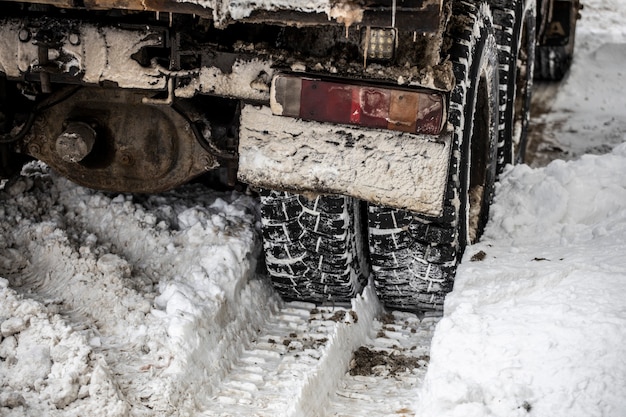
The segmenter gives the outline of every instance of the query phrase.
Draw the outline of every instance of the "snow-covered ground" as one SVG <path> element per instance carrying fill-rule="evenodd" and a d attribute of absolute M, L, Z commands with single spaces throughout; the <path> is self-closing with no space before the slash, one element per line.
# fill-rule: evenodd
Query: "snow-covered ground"
<path fill-rule="evenodd" d="M 543 86 L 557 95 L 550 100 L 551 111 L 534 120 L 544 135 L 535 166 L 546 162 L 542 150 L 570 161 L 556 160 L 543 168 L 532 169 L 524 165 L 508 170 L 499 184 L 489 223 L 482 241 L 468 249 L 458 273 L 454 290 L 446 300 L 444 317 L 436 329 L 431 349 L 431 361 L 417 406 L 419 416 L 502 417 L 524 416 L 617 417 L 626 415 L 626 206 L 626 29 L 626 5 L 620 0 L 584 0 L 583 20 L 579 21 L 576 57 L 570 75 L 557 89 Z"/>
<path fill-rule="evenodd" d="M 542 416 L 621 417 L 626 415 L 626 72 L 626 6 L 622 0 L 587 0 L 578 32 L 576 58 L 570 75 L 558 88 L 542 86 L 540 98 L 551 111 L 534 118 L 543 140 L 535 146 L 535 162 L 509 169 L 500 182 L 489 225 L 481 242 L 468 249 L 442 318 L 434 329 L 428 371 L 423 375 L 429 352 L 422 350 L 437 321 L 403 314 L 371 321 L 380 308 L 370 290 L 350 306 L 314 308 L 307 305 L 281 303 L 256 267 L 260 249 L 254 199 L 237 193 L 217 193 L 196 185 L 152 197 L 105 194 L 77 187 L 38 164 L 30 165 L 21 177 L 0 191 L 0 416 L 185 416 L 236 415 L 232 409 L 273 416 L 327 415 L 358 416 L 365 414 L 339 397 L 366 402 L 369 383 L 380 393 L 379 402 L 369 410 L 384 410 L 391 415 L 482 417 Z M 361 344 L 386 347 L 417 367 L 386 385 L 373 376 L 342 376 L 350 360 L 345 351 Z M 389 368 L 379 364 L 372 373 L 389 373 Z M 274 381 L 259 392 L 260 380 Z M 562 158 L 545 166 L 547 158 Z"/>
<path fill-rule="evenodd" d="M 626 28 L 624 24 L 626 12 L 624 2 L 617 0 L 591 0 L 583 2 L 582 19 L 578 21 L 576 43 L 575 60 L 570 72 L 563 83 L 549 84 L 541 83 L 533 94 L 536 99 L 532 113 L 539 113 L 532 119 L 531 135 L 536 141 L 528 146 L 533 154 L 533 160 L 528 163 L 534 167 L 542 166 L 554 159 L 572 160 L 578 158 L 584 154 L 603 154 L 609 152 L 614 146 L 623 142 L 626 129 L 626 70 L 624 63 L 626 56 Z"/>
<path fill-rule="evenodd" d="M 523 165 L 510 171 L 502 181 L 491 221 L 482 242 L 470 248 L 459 272 L 453 293 L 446 300 L 444 317 L 437 327 L 432 345 L 430 367 L 421 394 L 421 414 L 425 416 L 622 416 L 626 414 L 626 257 L 626 145 L 622 144 L 609 155 L 597 156 L 588 155 L 572 162 L 555 161 L 543 169 L 533 170 Z M 471 261 L 479 253 L 483 259 Z"/>

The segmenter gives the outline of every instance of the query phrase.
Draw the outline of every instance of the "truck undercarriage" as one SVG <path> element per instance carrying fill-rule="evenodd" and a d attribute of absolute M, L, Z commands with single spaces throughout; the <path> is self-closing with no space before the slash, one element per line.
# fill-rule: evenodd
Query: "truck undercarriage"
<path fill-rule="evenodd" d="M 267 269 L 282 296 L 317 301 L 345 301 L 359 292 L 372 272 L 380 296 L 389 307 L 405 309 L 440 309 L 466 244 L 479 238 L 485 223 L 497 173 L 505 164 L 523 158 L 533 68 L 536 10 L 544 17 L 553 3 L 515 0 L 509 2 L 405 0 L 354 3 L 298 2 L 237 3 L 171 1 L 43 0 L 35 2 L 4 1 L 0 27 L 0 153 L 4 178 L 29 158 L 39 159 L 80 185 L 115 192 L 157 192 L 173 188 L 203 174 L 214 173 L 231 187 L 239 180 L 260 192 Z"/>

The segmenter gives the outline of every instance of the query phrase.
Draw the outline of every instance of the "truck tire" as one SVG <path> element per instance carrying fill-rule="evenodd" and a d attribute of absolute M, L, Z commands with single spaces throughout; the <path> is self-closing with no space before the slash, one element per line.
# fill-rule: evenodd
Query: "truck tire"
<path fill-rule="evenodd" d="M 360 201 L 349 197 L 339 196 L 318 196 L 310 199 L 304 196 L 285 192 L 261 190 L 261 206 L 262 228 L 266 266 L 274 287 L 283 299 L 319 302 L 346 302 L 359 293 L 367 282 L 368 270 L 364 248 L 362 224 L 361 217 L 362 205 Z"/>
<path fill-rule="evenodd" d="M 546 33 L 541 38 L 541 42 L 536 48 L 535 56 L 536 62 L 534 76 L 537 79 L 549 81 L 558 81 L 562 79 L 568 71 L 573 60 L 575 41 L 576 22 L 577 22 L 579 10 L 579 5 L 577 0 L 555 0 L 553 6 L 552 21 L 548 23 Z"/>
<path fill-rule="evenodd" d="M 524 161 L 530 117 L 530 112 L 535 55 L 536 31 L 536 17 L 535 2 L 523 0 L 494 0 L 491 5 L 493 12 L 494 28 L 499 51 L 499 73 L 500 89 L 499 100 L 500 106 L 498 154 L 498 172 L 501 172 L 506 164 L 516 164 Z"/>
<path fill-rule="evenodd" d="M 453 129 L 453 147 L 443 214 L 437 218 L 427 218 L 410 212 L 386 207 L 369 206 L 368 214 L 370 257 L 377 291 L 384 304 L 389 308 L 418 311 L 442 309 L 445 295 L 452 289 L 457 266 L 467 244 L 478 239 L 487 221 L 489 205 L 492 199 L 497 163 L 498 119 L 498 54 L 489 7 L 485 3 L 453 2 L 453 17 L 448 34 L 451 46 L 448 52 L 457 82 L 450 96 L 449 124 Z"/>

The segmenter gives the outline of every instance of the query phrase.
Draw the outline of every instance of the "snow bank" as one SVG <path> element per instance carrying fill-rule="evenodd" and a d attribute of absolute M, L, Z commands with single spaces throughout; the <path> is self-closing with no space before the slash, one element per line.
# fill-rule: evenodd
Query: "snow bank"
<path fill-rule="evenodd" d="M 458 272 L 454 290 L 446 300 L 444 317 L 436 330 L 431 349 L 431 363 L 423 386 L 419 393 L 418 416 L 509 417 L 532 415 L 558 417 L 622 417 L 626 414 L 626 259 L 626 87 L 624 68 L 626 61 L 626 28 L 622 23 L 626 17 L 624 2 L 617 0 L 586 0 L 578 26 L 575 59 L 570 73 L 562 83 L 546 90 L 555 96 L 542 97 L 552 109 L 532 123 L 545 125 L 539 151 L 557 150 L 559 159 L 540 169 L 518 166 L 505 173 L 498 187 L 490 221 L 481 242 L 468 248 Z"/>
<path fill-rule="evenodd" d="M 24 175 L 0 190 L 0 310 L 0 415 L 5 416 L 119 416 L 188 415 L 208 401 L 217 383 L 279 302 L 264 280 L 257 279 L 255 270 L 260 246 L 256 224 L 256 204 L 253 199 L 236 193 L 222 194 L 193 184 L 171 193 L 151 196 L 108 195 L 81 188 L 51 174 L 45 166 L 33 163 L 25 168 Z"/>
<path fill-rule="evenodd" d="M 622 416 L 626 413 L 626 301 L 626 154 L 626 143 L 604 156 L 586 156 L 575 162 L 555 161 L 545 168 L 532 170 L 526 166 L 518 166 L 506 173 L 499 187 L 491 219 L 482 242 L 469 248 L 459 270 L 454 290 L 446 300 L 444 317 L 439 324 L 432 344 L 431 363 L 421 395 L 420 416 L 498 416 L 507 417 L 532 415 L 557 417 Z"/>

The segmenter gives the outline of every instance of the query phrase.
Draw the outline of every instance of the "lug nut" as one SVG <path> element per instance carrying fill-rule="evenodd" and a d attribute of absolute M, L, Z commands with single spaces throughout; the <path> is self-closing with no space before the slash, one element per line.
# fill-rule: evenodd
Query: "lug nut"
<path fill-rule="evenodd" d="M 120 158 L 120 162 L 124 165 L 129 166 L 133 164 L 133 160 L 132 156 L 126 153 L 123 153 Z"/>
<path fill-rule="evenodd" d="M 32 156 L 36 157 L 40 155 L 41 150 L 39 145 L 35 144 L 29 144 L 27 150 L 28 148 L 28 153 Z"/>

